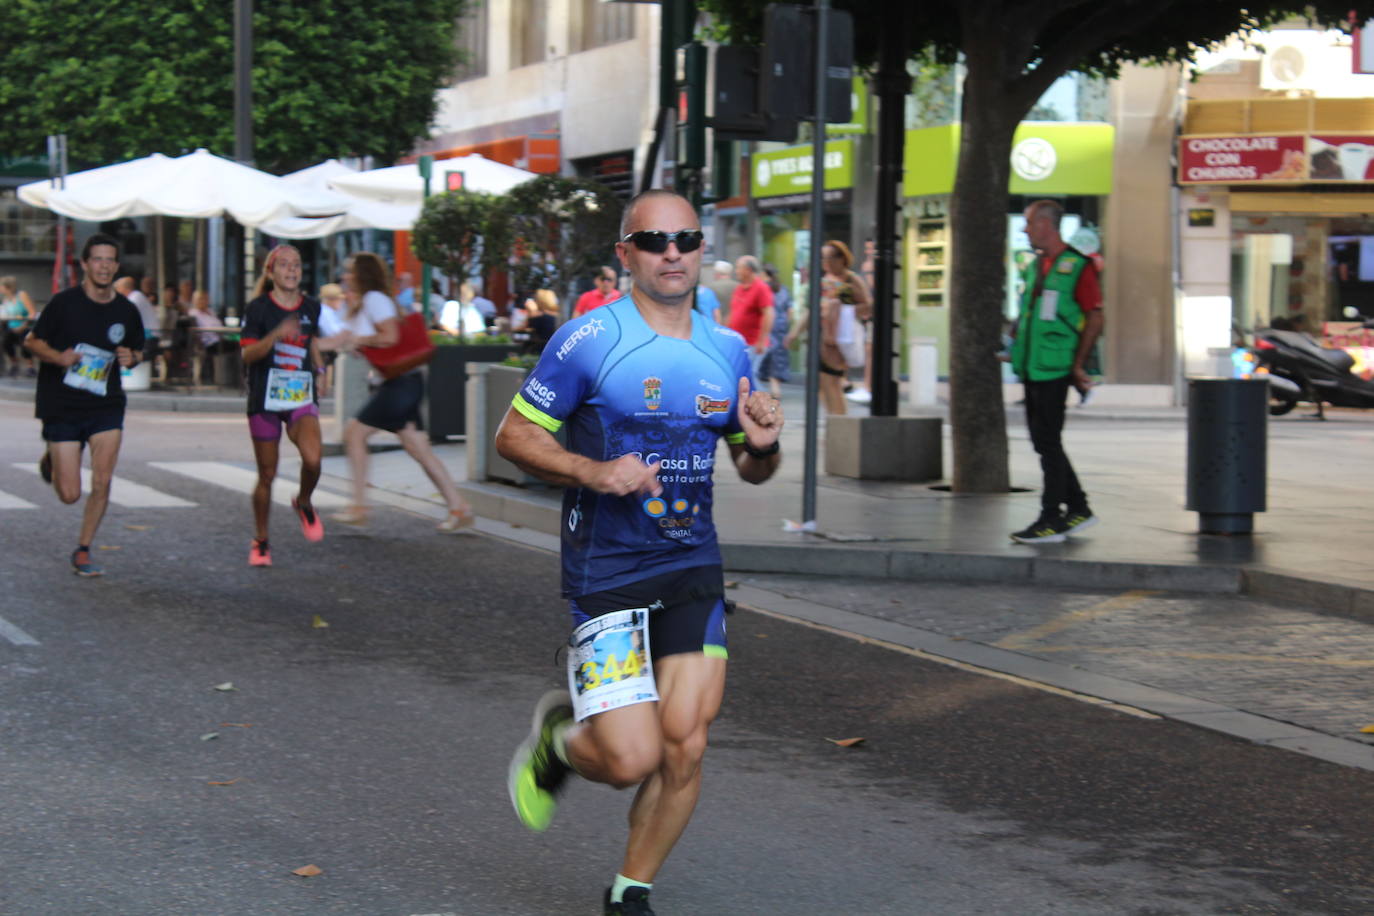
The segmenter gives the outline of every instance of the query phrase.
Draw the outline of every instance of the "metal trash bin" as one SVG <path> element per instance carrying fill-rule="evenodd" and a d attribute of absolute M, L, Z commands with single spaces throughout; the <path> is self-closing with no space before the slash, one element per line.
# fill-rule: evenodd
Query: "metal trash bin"
<path fill-rule="evenodd" d="M 1211 534 L 1251 534 L 1253 529 L 1253 513 L 1266 510 L 1268 383 L 1263 379 L 1194 378 L 1189 380 L 1187 419 L 1187 488 L 1185 508 L 1199 513 L 1199 532 Z"/>

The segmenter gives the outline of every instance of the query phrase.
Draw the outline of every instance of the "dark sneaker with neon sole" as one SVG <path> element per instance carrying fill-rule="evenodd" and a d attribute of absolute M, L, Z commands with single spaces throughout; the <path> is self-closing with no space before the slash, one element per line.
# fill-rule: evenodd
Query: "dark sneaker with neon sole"
<path fill-rule="evenodd" d="M 542 832 L 547 829 L 557 809 L 557 794 L 571 769 L 556 754 L 553 742 L 554 728 L 572 719 L 574 714 L 569 694 L 565 689 L 547 692 L 536 704 L 530 734 L 514 753 L 508 772 L 508 788 L 512 804 L 519 819 L 530 830 Z"/>
<path fill-rule="evenodd" d="M 611 903 L 611 891 L 610 887 L 605 892 L 603 912 L 604 916 L 654 916 L 654 912 L 649 905 L 649 889 L 632 886 L 625 890 L 622 903 Z"/>
<path fill-rule="evenodd" d="M 1067 524 L 1062 516 L 1041 517 L 1026 528 L 1012 533 L 1010 538 L 1019 543 L 1059 543 L 1065 541 L 1068 528 Z"/>

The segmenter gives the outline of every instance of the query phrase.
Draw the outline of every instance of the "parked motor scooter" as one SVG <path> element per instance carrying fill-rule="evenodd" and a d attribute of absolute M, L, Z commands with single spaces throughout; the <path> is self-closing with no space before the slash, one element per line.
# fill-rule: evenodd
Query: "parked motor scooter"
<path fill-rule="evenodd" d="M 1274 416 L 1286 414 L 1300 402 L 1314 403 L 1319 418 L 1324 419 L 1324 405 L 1341 407 L 1374 408 L 1374 381 L 1363 379 L 1352 371 L 1356 359 L 1343 349 L 1323 347 L 1309 336 L 1299 331 L 1272 327 L 1255 330 L 1252 352 L 1261 370 L 1268 372 L 1270 400 L 1269 413 Z M 1365 328 L 1374 328 L 1374 319 L 1364 323 Z"/>

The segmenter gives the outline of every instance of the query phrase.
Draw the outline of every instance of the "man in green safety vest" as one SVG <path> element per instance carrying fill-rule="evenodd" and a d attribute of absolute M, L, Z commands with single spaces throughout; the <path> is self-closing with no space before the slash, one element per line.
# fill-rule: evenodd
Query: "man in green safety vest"
<path fill-rule="evenodd" d="M 1059 232 L 1063 206 L 1049 199 L 1032 202 L 1025 210 L 1026 232 L 1037 256 L 1026 267 L 1015 338 L 1011 350 L 1012 368 L 1024 384 L 1027 427 L 1044 472 L 1040 517 L 1027 527 L 1010 535 L 1019 543 L 1057 543 L 1097 522 L 1061 441 L 1069 386 L 1085 393 L 1091 384 L 1083 367 L 1103 326 L 1101 289 L 1097 269 L 1087 256 L 1066 244 Z"/>

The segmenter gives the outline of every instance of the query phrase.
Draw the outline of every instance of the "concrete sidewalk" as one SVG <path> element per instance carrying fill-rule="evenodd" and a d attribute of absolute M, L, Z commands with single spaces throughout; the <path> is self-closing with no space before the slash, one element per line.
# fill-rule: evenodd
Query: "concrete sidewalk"
<path fill-rule="evenodd" d="M 1270 420 L 1268 459 L 1268 511 L 1256 514 L 1253 536 L 1199 535 L 1196 514 L 1185 510 L 1186 414 L 1183 408 L 1073 408 L 1066 430 L 1065 442 L 1101 524 L 1063 544 L 1020 546 L 1008 537 L 1038 515 L 1040 469 L 1017 411 L 1008 410 L 1012 482 L 1024 491 L 1000 495 L 952 494 L 934 482 L 916 484 L 853 480 L 818 473 L 815 533 L 785 530 L 802 516 L 804 421 L 803 392 L 789 387 L 785 393 L 784 463 L 777 477 L 762 486 L 747 485 L 726 470 L 716 475 L 715 515 L 727 564 L 731 570 L 899 578 L 1021 582 L 1103 588 L 1134 588 L 1241 593 L 1374 619 L 1374 517 L 1368 512 L 1371 458 L 1374 454 L 1374 415 L 1332 411 L 1324 424 L 1301 414 Z M 559 491 L 463 480 L 462 484 L 481 516 L 557 534 Z M 379 488 L 434 495 L 415 463 L 400 455 L 379 457 L 371 480 Z M 437 445 L 448 466 L 461 476 L 467 466 L 464 443 Z M 944 427 L 946 474 L 951 466 L 948 425 Z M 824 420 L 818 448 L 823 471 Z"/>

